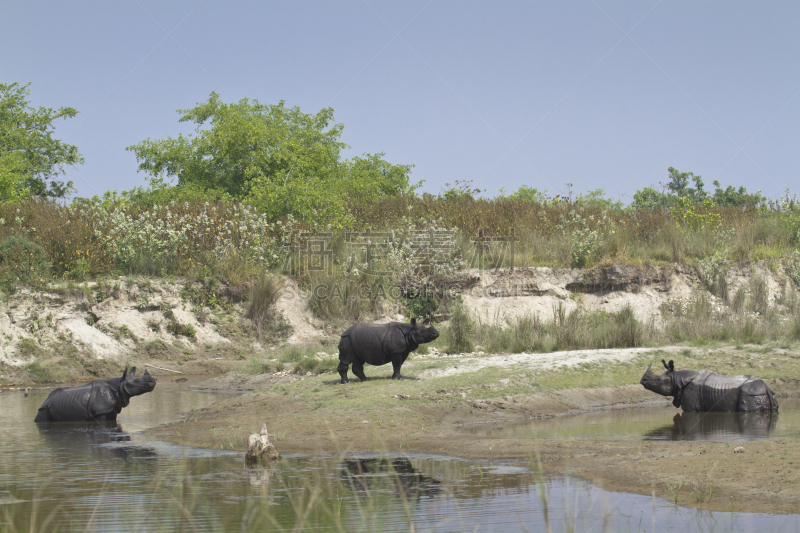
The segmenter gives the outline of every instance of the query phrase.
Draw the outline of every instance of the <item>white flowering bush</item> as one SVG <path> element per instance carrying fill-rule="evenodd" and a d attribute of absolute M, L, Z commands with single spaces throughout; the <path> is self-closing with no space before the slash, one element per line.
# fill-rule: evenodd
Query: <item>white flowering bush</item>
<path fill-rule="evenodd" d="M 599 219 L 592 214 L 585 218 L 579 211 L 583 211 L 582 207 L 570 211 L 567 216 L 559 213 L 559 222 L 555 228 L 556 232 L 567 235 L 572 241 L 571 267 L 584 267 L 589 263 L 595 253 L 599 249 L 602 239 L 611 238 L 616 234 L 616 224 L 613 218 L 609 217 L 607 210 L 603 210 Z"/>
<path fill-rule="evenodd" d="M 417 229 L 410 217 L 402 217 L 399 227 L 391 231 L 392 238 L 385 246 L 385 254 L 382 264 L 383 268 L 392 277 L 392 282 L 402 287 L 420 287 L 435 283 L 452 281 L 464 271 L 465 263 L 456 244 L 458 231 L 444 226 L 441 218 L 429 222 L 424 230 Z"/>
<path fill-rule="evenodd" d="M 87 206 L 75 206 L 78 215 L 89 217 L 93 222 L 95 234 L 117 267 L 130 271 L 154 273 L 189 271 L 201 265 L 237 257 L 270 267 L 280 266 L 285 257 L 294 227 L 294 221 L 291 217 L 285 222 L 270 222 L 266 215 L 257 213 L 246 204 L 221 205 L 201 204 L 177 204 L 173 201 L 168 205 L 139 210 L 122 207 L 107 208 L 101 205 Z"/>

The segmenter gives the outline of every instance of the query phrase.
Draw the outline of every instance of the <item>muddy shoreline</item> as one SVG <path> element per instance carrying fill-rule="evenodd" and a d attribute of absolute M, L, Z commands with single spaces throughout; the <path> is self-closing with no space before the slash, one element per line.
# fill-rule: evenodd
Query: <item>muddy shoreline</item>
<path fill-rule="evenodd" d="M 554 391 L 548 393 L 507 395 L 486 400 L 464 401 L 443 388 L 439 397 L 415 398 L 393 393 L 391 380 L 378 378 L 364 383 L 338 385 L 332 375 L 314 376 L 270 376 L 271 385 L 262 376 L 260 388 L 226 400 L 188 415 L 186 421 L 150 430 L 151 437 L 179 444 L 244 451 L 247 436 L 266 423 L 276 448 L 283 453 L 337 454 L 379 453 L 427 453 L 469 458 L 520 459 L 520 463 L 549 472 L 577 476 L 610 490 L 660 496 L 679 505 L 719 511 L 795 513 L 800 491 L 800 443 L 794 440 L 780 439 L 735 443 L 610 439 L 597 440 L 565 438 L 531 439 L 482 437 L 464 431 L 475 424 L 536 420 L 600 409 L 626 408 L 669 403 L 635 385 Z M 247 378 L 232 373 L 191 384 L 194 390 L 210 390 Z M 800 396 L 798 381 L 772 385 L 781 398 Z M 326 393 L 323 399 L 304 396 L 306 390 Z M 384 397 L 380 405 L 370 406 L 370 398 Z M 745 453 L 734 453 L 736 446 L 743 446 Z"/>

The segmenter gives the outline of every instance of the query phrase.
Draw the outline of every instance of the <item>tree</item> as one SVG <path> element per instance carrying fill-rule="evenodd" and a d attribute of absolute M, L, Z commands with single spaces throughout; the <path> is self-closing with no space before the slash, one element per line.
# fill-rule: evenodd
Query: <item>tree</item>
<path fill-rule="evenodd" d="M 606 196 L 605 189 L 600 188 L 578 195 L 576 202 L 587 206 L 598 207 L 606 209 L 614 209 L 618 210 L 623 208 L 624 206 L 622 202 Z"/>
<path fill-rule="evenodd" d="M 759 205 L 766 200 L 761 194 L 760 190 L 756 193 L 748 193 L 745 187 L 741 186 L 737 189 L 730 185 L 726 189 L 722 189 L 719 181 L 714 180 L 715 191 L 712 197 L 715 204 L 722 206 L 746 206 L 751 207 Z"/>
<path fill-rule="evenodd" d="M 532 203 L 543 203 L 549 198 L 546 191 L 539 192 L 537 188 L 533 188 L 523 184 L 514 192 L 506 195 L 504 187 L 499 189 L 498 199 L 510 199 L 519 200 Z"/>
<path fill-rule="evenodd" d="M 685 197 L 697 202 L 702 202 L 708 195 L 704 188 L 704 183 L 700 175 L 695 175 L 691 172 L 681 172 L 673 167 L 669 167 L 668 171 L 670 180 L 667 184 L 667 188 L 677 197 Z M 688 185 L 690 178 L 696 186 L 693 188 Z"/>
<path fill-rule="evenodd" d="M 341 150 L 349 146 L 340 141 L 343 125 L 335 123 L 332 108 L 324 108 L 315 114 L 305 114 L 297 107 L 287 108 L 282 100 L 274 106 L 245 98 L 229 105 L 221 101 L 218 94 L 212 92 L 207 102 L 197 104 L 194 108 L 181 110 L 180 122 L 193 122 L 197 125 L 195 134 L 160 140 L 146 140 L 126 149 L 136 154 L 140 170 L 158 177 L 178 178 L 178 186 L 217 195 L 223 194 L 239 200 L 246 199 L 273 216 L 292 214 L 299 217 L 330 218 L 340 219 L 345 210 L 341 196 L 348 190 L 370 191 L 379 195 L 404 194 L 410 190 L 408 180 L 411 165 L 393 165 L 381 159 L 382 154 L 368 155 L 348 161 L 342 161 Z"/>
<path fill-rule="evenodd" d="M 31 108 L 27 99 L 30 84 L 22 86 L 17 83 L 5 84 L 0 83 L 0 201 L 14 200 L 30 196 L 62 198 L 72 190 L 72 181 L 66 184 L 53 178 L 64 173 L 64 166 L 83 163 L 84 159 L 76 146 L 65 143 L 53 137 L 55 128 L 54 123 L 57 119 L 74 117 L 79 112 L 73 108 L 62 107 L 57 110 L 43 107 Z"/>
<path fill-rule="evenodd" d="M 633 196 L 633 200 L 631 207 L 636 210 L 655 210 L 667 208 L 668 206 L 672 204 L 673 197 L 651 187 L 644 187 L 644 188 L 636 191 Z"/>
<path fill-rule="evenodd" d="M 343 162 L 340 171 L 340 178 L 348 189 L 367 197 L 407 196 L 413 195 L 415 190 L 421 186 L 422 182 L 414 184 L 409 184 L 409 175 L 414 165 L 391 164 L 383 159 L 384 153 L 371 154 L 365 153 L 360 157 L 356 156 L 349 160 Z"/>

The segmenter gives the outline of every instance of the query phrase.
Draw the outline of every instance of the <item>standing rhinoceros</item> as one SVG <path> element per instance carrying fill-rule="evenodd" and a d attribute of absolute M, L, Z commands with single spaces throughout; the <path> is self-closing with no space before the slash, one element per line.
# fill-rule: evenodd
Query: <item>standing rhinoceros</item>
<path fill-rule="evenodd" d="M 136 368 L 134 367 L 128 372 L 127 367 L 121 378 L 97 379 L 79 386 L 59 388 L 52 391 L 39 409 L 34 421 L 39 422 L 114 421 L 123 408 L 128 406 L 131 397 L 140 395 L 151 391 L 155 388 L 156 380 L 145 370 L 141 376 L 135 376 Z"/>
<path fill-rule="evenodd" d="M 658 375 L 651 370 L 652 364 L 647 369 L 640 382 L 647 389 L 663 396 L 673 396 L 673 405 L 689 412 L 731 412 L 778 411 L 778 404 L 775 395 L 763 380 L 747 375 L 727 377 L 708 370 L 698 371 L 675 371 L 673 360 L 668 364 L 662 359 L 662 363 L 667 370 L 664 374 Z"/>
<path fill-rule="evenodd" d="M 348 367 L 352 362 L 354 374 L 363 381 L 367 379 L 363 371 L 364 362 L 377 367 L 392 362 L 393 370 L 392 379 L 402 379 L 400 372 L 402 366 L 409 354 L 421 344 L 431 342 L 439 336 L 438 332 L 430 323 L 430 316 L 421 324 L 417 324 L 416 319 L 412 318 L 410 323 L 394 322 L 383 324 L 356 323 L 343 333 L 338 347 L 340 363 L 337 369 L 341 377 L 341 383 L 350 382 L 347 377 Z"/>

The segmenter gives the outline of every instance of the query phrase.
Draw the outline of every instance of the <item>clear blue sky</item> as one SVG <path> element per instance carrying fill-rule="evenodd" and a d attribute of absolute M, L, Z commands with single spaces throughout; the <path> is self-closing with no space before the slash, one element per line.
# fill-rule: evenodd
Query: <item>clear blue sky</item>
<path fill-rule="evenodd" d="M 709 190 L 714 179 L 776 197 L 788 187 L 796 192 L 800 165 L 800 31 L 800 2 L 667 1 L 605 2 L 331 1 L 327 2 L 109 1 L 58 2 L 4 0 L 0 20 L 0 81 L 30 83 L 32 105 L 76 107 L 81 115 L 58 126 L 58 136 L 79 147 L 87 162 L 67 172 L 82 196 L 145 184 L 145 174 L 137 174 L 135 157 L 124 148 L 149 137 L 156 139 L 192 130 L 178 121 L 177 109 L 192 107 L 216 90 L 226 102 L 248 97 L 266 104 L 284 100 L 310 114 L 331 105 L 349 146 L 347 157 L 365 152 L 385 152 L 389 162 L 415 164 L 412 180 L 426 180 L 423 190 L 436 193 L 453 180 L 470 180 L 489 194 L 526 184 L 558 195 L 569 181 L 577 192 L 601 188 L 627 202 L 636 189 L 666 180 L 668 166 L 702 175 Z"/>

